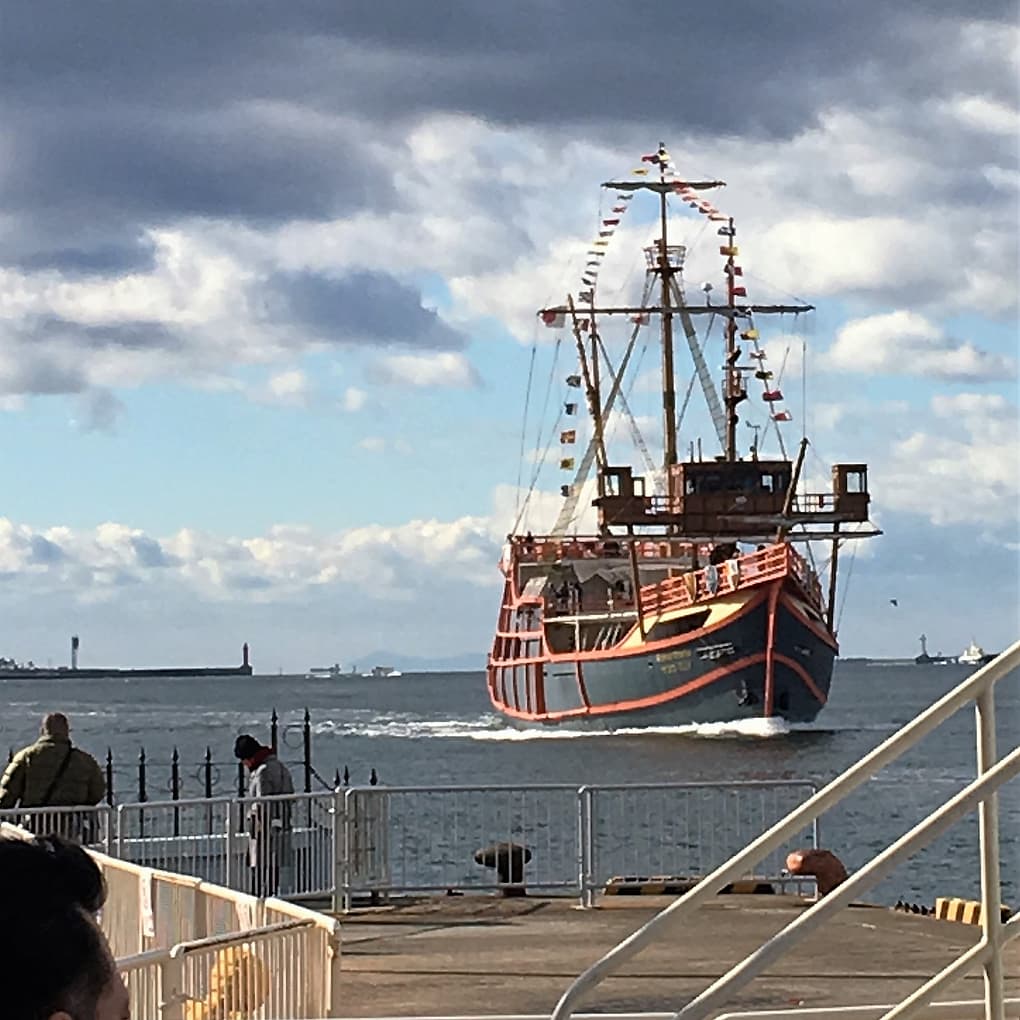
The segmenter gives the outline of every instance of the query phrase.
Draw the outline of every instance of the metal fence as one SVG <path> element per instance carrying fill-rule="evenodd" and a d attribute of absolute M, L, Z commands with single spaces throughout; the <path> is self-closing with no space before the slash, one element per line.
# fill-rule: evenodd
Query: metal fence
<path fill-rule="evenodd" d="M 590 906 L 592 893 L 614 876 L 675 876 L 691 878 L 703 877 L 812 795 L 816 786 L 804 781 L 745 781 L 739 782 L 600 785 L 580 788 L 582 828 L 583 893 Z M 751 877 L 784 881 L 786 853 L 802 846 L 819 846 L 817 822 L 796 836 L 788 846 L 769 855 Z"/>
<path fill-rule="evenodd" d="M 809 797 L 815 788 L 805 781 L 749 782 L 733 782 L 571 786 L 567 784 L 422 787 L 356 787 L 323 794 L 297 794 L 254 801 L 225 798 L 124 804 L 115 809 L 39 809 L 33 812 L 5 812 L 17 821 L 32 815 L 35 830 L 54 829 L 74 835 L 72 820 L 83 813 L 95 818 L 91 834 L 95 846 L 143 870 L 174 872 L 242 892 L 277 894 L 292 899 L 332 898 L 335 909 L 349 909 L 357 899 L 412 893 L 484 891 L 522 885 L 536 892 L 572 892 L 590 906 L 595 893 L 613 876 L 700 878 Z M 787 851 L 818 844 L 817 823 L 768 857 L 754 877 L 781 880 Z M 179 909 L 189 916 L 202 914 L 185 885 L 156 884 L 153 895 L 180 899 Z M 228 921 L 202 915 L 177 941 L 230 931 Z M 279 831 L 269 840 L 261 829 L 268 819 L 279 822 Z M 131 953 L 152 947 L 143 940 Z M 260 886 L 252 864 L 262 869 Z"/>
<path fill-rule="evenodd" d="M 0 822 L 4 822 L 38 835 L 55 834 L 74 841 L 89 848 L 108 851 L 115 830 L 111 810 L 106 804 L 91 807 L 57 806 L 42 808 L 17 808 L 0 810 Z"/>

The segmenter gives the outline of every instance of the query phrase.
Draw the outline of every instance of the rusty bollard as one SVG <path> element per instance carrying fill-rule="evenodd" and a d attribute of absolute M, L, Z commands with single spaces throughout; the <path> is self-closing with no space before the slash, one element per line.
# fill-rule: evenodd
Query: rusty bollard
<path fill-rule="evenodd" d="M 517 897 L 526 895 L 524 880 L 524 867 L 532 858 L 530 848 L 511 842 L 500 842 L 478 849 L 473 856 L 476 864 L 495 869 L 498 875 L 501 888 L 501 894 L 505 897 Z"/>

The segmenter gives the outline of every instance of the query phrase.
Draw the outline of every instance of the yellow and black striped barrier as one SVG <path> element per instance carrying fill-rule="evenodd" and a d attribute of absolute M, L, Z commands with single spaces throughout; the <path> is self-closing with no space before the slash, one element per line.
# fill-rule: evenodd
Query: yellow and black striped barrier
<path fill-rule="evenodd" d="M 605 895 L 680 895 L 690 891 L 699 883 L 700 879 L 671 876 L 615 876 L 606 883 L 603 891 Z M 754 879 L 732 882 L 721 890 L 719 894 L 775 894 L 775 889 L 771 882 Z"/>
<path fill-rule="evenodd" d="M 939 897 L 935 901 L 934 918 L 942 920 L 947 920 L 965 924 L 980 925 L 983 919 L 982 902 L 965 900 L 958 898 Z M 1011 910 L 1004 904 L 1001 908 L 1001 920 L 1005 923 L 1011 916 Z"/>

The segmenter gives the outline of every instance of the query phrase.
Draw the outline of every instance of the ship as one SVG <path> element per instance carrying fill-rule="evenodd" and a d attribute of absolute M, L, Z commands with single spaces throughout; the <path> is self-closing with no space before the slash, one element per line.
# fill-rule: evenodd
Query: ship
<path fill-rule="evenodd" d="M 959 665 L 979 666 L 987 664 L 997 657 L 996 653 L 988 653 L 972 639 L 970 644 L 956 660 Z"/>
<path fill-rule="evenodd" d="M 79 641 L 76 635 L 71 642 L 71 666 L 40 667 L 31 662 L 22 664 L 8 658 L 0 659 L 0 680 L 98 679 L 105 678 L 171 678 L 249 676 L 253 675 L 253 668 L 249 659 L 249 646 L 245 642 L 242 648 L 242 663 L 235 666 L 157 667 L 120 668 L 110 667 L 79 667 L 78 662 Z"/>
<path fill-rule="evenodd" d="M 514 726 L 594 729 L 669 727 L 760 719 L 811 722 L 827 702 L 837 652 L 837 572 L 843 544 L 882 534 L 869 520 L 868 471 L 865 463 L 833 464 L 830 488 L 801 484 L 808 441 L 803 432 L 794 451 L 783 430 L 792 420 L 765 345 L 768 325 L 812 311 L 807 303 L 753 303 L 739 258 L 736 222 L 705 196 L 725 182 L 682 175 L 662 145 L 629 174 L 601 185 L 608 197 L 576 291 L 537 312 L 541 323 L 556 330 L 577 363 L 563 379 L 559 414 L 560 468 L 568 473 L 556 524 L 538 535 L 525 528 L 527 499 L 499 559 L 504 581 L 495 634 L 487 662 L 487 688 L 493 708 Z M 657 207 L 644 255 L 644 288 L 639 299 L 600 300 L 599 281 L 607 249 L 624 215 L 650 197 Z M 636 344 L 651 332 L 660 357 L 662 460 L 656 463 L 628 405 Z M 722 299 L 705 283 L 698 301 L 688 301 L 683 280 L 687 248 L 669 238 L 676 211 L 706 227 L 721 259 Z M 701 387 L 718 452 L 705 454 L 702 439 L 691 440 L 681 460 L 679 430 L 695 379 Z M 678 415 L 675 333 L 680 332 L 692 361 L 690 383 Z M 625 420 L 645 473 L 618 453 L 619 441 L 607 426 Z M 723 360 L 720 388 L 709 365 L 706 341 L 713 326 L 720 326 Z M 742 417 L 754 440 L 738 442 Z M 582 429 L 578 415 L 582 394 L 588 414 Z M 770 432 L 778 449 L 770 456 L 764 449 Z M 586 513 L 579 501 L 590 492 Z"/>

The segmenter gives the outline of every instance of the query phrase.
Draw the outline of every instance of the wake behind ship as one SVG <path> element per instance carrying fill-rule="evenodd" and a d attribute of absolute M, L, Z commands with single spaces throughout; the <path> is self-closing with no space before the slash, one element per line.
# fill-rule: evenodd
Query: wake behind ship
<path fill-rule="evenodd" d="M 777 717 L 791 721 L 812 721 L 827 701 L 838 644 L 835 631 L 838 557 L 842 542 L 880 534 L 869 522 L 867 466 L 857 463 L 833 465 L 829 490 L 806 492 L 800 482 L 808 440 L 803 436 L 796 457 L 788 456 L 781 425 L 792 421 L 759 334 L 759 323 L 774 315 L 806 313 L 810 304 L 750 304 L 738 255 L 735 221 L 699 195 L 723 182 L 683 180 L 663 147 L 642 159 L 657 169 L 657 179 L 648 180 L 650 167 L 638 167 L 629 179 L 604 183 L 614 202 L 590 248 L 577 295 L 539 313 L 545 325 L 565 330 L 577 354 L 577 370 L 565 378 L 567 393 L 560 410 L 561 469 L 574 472 L 572 482 L 561 487 L 563 505 L 551 532 L 535 535 L 522 527 L 527 504 L 503 551 L 503 601 L 486 675 L 494 708 L 514 723 L 595 728 L 666 726 Z M 658 236 L 645 251 L 645 287 L 639 304 L 597 303 L 596 292 L 609 241 L 640 190 L 658 195 Z M 669 204 L 676 200 L 717 228 L 726 301 L 712 304 L 707 283 L 704 304 L 687 303 L 682 279 L 687 248 L 668 242 Z M 653 464 L 626 399 L 628 370 L 638 337 L 654 317 L 660 324 L 663 464 Z M 692 441 L 687 460 L 679 460 L 674 324 L 682 329 L 694 368 L 683 409 L 697 378 L 722 451 L 706 460 Z M 626 421 L 647 470 L 641 477 L 619 459 L 608 424 L 613 416 Z M 721 394 L 716 388 L 706 358 L 706 339 L 714 323 L 720 323 L 724 362 Z M 579 514 L 579 502 L 594 467 L 594 521 L 586 534 L 567 534 Z M 614 319 L 627 321 L 629 336 L 615 370 L 601 329 Z M 764 419 L 741 408 L 752 385 L 760 385 Z M 569 391 L 583 391 L 591 427 L 584 431 L 572 420 L 580 403 Z M 736 440 L 742 413 L 756 437 L 745 454 Z M 822 544 L 828 555 L 825 591 L 815 563 L 813 544 Z M 760 431 L 775 434 L 778 454 L 767 458 L 758 450 Z M 572 449 L 582 431 L 588 435 L 584 456 L 576 460 Z"/>

